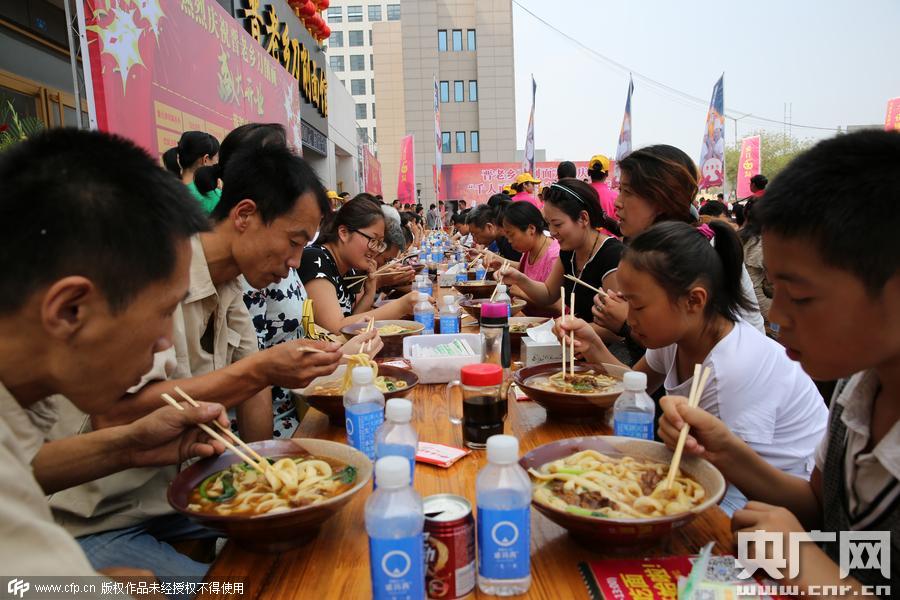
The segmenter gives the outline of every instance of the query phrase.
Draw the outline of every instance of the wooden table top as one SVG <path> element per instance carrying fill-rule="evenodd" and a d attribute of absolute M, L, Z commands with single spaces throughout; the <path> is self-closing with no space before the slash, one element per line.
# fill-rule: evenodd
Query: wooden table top
<path fill-rule="evenodd" d="M 263 599 L 298 598 L 354 600 L 371 598 L 367 537 L 364 527 L 364 504 L 372 490 L 367 485 L 348 505 L 323 525 L 317 538 L 302 548 L 280 554 L 252 554 L 231 543 L 227 544 L 209 572 L 207 581 L 244 581 L 244 598 Z M 578 544 L 561 528 L 532 509 L 532 584 L 527 598 L 570 599 L 589 598 L 577 563 L 604 558 L 613 558 L 692 554 L 710 541 L 716 541 L 715 553 L 730 553 L 732 540 L 729 520 L 717 506 L 706 511 L 689 524 L 677 530 L 659 546 L 628 552 L 601 545 L 589 548 Z M 505 432 L 519 438 L 521 454 L 546 443 L 568 437 L 610 434 L 607 426 L 548 422 L 545 409 L 530 401 L 511 402 Z M 416 463 L 415 488 L 423 496 L 439 493 L 451 493 L 463 496 L 474 503 L 476 474 L 487 463 L 484 451 L 474 451 L 448 469 Z M 422 441 L 462 446 L 462 431 L 449 423 L 443 385 L 419 385 L 409 395 L 414 405 L 414 424 Z M 345 430 L 330 425 L 324 414 L 310 408 L 294 437 L 309 437 L 345 442 Z M 488 597 L 476 591 L 475 597 Z M 213 598 L 218 596 L 207 594 L 203 598 Z"/>

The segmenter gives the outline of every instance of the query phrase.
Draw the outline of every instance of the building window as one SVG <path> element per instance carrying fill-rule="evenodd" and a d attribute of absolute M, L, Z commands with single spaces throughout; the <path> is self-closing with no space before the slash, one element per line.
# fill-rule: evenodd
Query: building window
<path fill-rule="evenodd" d="M 357 55 L 350 55 L 350 71 L 365 71 L 365 64 L 364 55 L 359 54 Z"/>
<path fill-rule="evenodd" d="M 370 22 L 377 22 L 382 20 L 382 9 L 381 5 L 369 5 L 368 8 L 368 18 Z"/>
<path fill-rule="evenodd" d="M 364 32 L 361 30 L 352 30 L 348 32 L 348 43 L 349 47 L 362 47 L 364 44 Z"/>
<path fill-rule="evenodd" d="M 464 81 L 454 81 L 454 102 L 464 102 Z"/>
<path fill-rule="evenodd" d="M 456 153 L 466 153 L 466 132 L 456 132 Z"/>
<path fill-rule="evenodd" d="M 463 50 L 463 43 L 462 30 L 452 30 L 452 49 L 454 52 Z"/>
<path fill-rule="evenodd" d="M 368 142 L 368 135 L 367 128 L 363 127 L 357 127 L 357 134 L 358 142 L 363 143 L 363 144 Z"/>
<path fill-rule="evenodd" d="M 469 80 L 469 102 L 476 102 L 478 99 L 477 80 Z"/>
<path fill-rule="evenodd" d="M 355 96 L 358 95 L 366 95 L 365 79 L 351 79 L 351 94 Z"/>
<path fill-rule="evenodd" d="M 347 18 L 348 22 L 363 22 L 363 13 L 361 5 L 347 6 Z"/>
<path fill-rule="evenodd" d="M 370 54 L 370 70 L 374 71 L 374 53 L 372 54 Z"/>
<path fill-rule="evenodd" d="M 376 143 L 377 145 L 377 128 L 375 127 L 373 127 L 372 133 L 373 139 L 373 143 Z M 373 112 L 374 110 L 374 104 L 373 106 Z M 374 119 L 374 115 L 373 113 L 373 117 Z"/>
<path fill-rule="evenodd" d="M 373 46 L 373 30 L 370 29 L 369 32 L 369 45 L 372 46 Z"/>
<path fill-rule="evenodd" d="M 474 51 L 477 49 L 476 44 L 476 31 L 470 28 L 467 32 L 467 51 Z"/>
<path fill-rule="evenodd" d="M 339 31 L 335 31 L 331 33 L 328 41 L 331 48 L 343 48 L 343 32 Z"/>
<path fill-rule="evenodd" d="M 327 14 L 327 19 L 329 23 L 338 23 L 342 22 L 342 7 L 338 6 L 334 7 L 329 7 Z"/>
<path fill-rule="evenodd" d="M 371 92 L 371 94 L 375 95 L 375 80 L 374 78 L 370 80 Z"/>
<path fill-rule="evenodd" d="M 367 112 L 367 104 L 363 103 L 358 103 L 355 105 L 356 113 L 356 119 L 360 120 L 361 119 L 365 119 L 368 117 Z"/>
<path fill-rule="evenodd" d="M 344 56 L 330 56 L 329 61 L 332 71 L 337 72 L 343 72 L 345 68 L 344 60 Z"/>
<path fill-rule="evenodd" d="M 441 136 L 442 142 L 442 153 L 449 154 L 451 151 L 451 134 L 448 132 L 442 132 Z"/>
<path fill-rule="evenodd" d="M 449 102 L 449 81 L 440 81 L 440 100 L 443 104 Z"/>
<path fill-rule="evenodd" d="M 480 152 L 479 135 L 479 131 L 471 131 L 470 134 L 470 152 Z"/>
<path fill-rule="evenodd" d="M 387 21 L 396 21 L 400 20 L 401 16 L 401 4 L 387 4 Z"/>
<path fill-rule="evenodd" d="M 375 103 L 372 103 L 371 108 L 371 115 L 373 119 L 376 119 L 376 114 Z"/>
<path fill-rule="evenodd" d="M 448 49 L 448 45 L 447 30 L 438 30 L 438 48 L 439 52 L 446 52 Z"/>

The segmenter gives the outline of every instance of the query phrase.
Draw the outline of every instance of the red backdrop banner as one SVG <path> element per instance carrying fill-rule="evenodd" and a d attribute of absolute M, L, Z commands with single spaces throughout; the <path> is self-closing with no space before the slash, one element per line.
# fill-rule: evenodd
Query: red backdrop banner
<path fill-rule="evenodd" d="M 463 164 L 443 165 L 442 170 L 442 179 L 441 200 L 466 200 L 468 205 L 484 202 L 492 195 L 501 192 L 503 187 L 511 183 L 521 171 L 521 163 L 480 163 L 478 164 Z M 541 186 L 549 185 L 557 180 L 557 162 L 537 162 L 535 166 L 534 176 L 542 181 Z M 587 179 L 588 162 L 575 162 L 578 179 Z M 610 173 L 615 169 L 615 161 L 610 160 Z"/>
<path fill-rule="evenodd" d="M 365 192 L 375 195 L 382 195 L 382 175 L 380 163 L 367 146 L 364 146 L 362 151 L 363 155 L 363 165 L 365 181 Z"/>
<path fill-rule="evenodd" d="M 126 136 L 157 155 L 176 145 L 182 132 L 189 130 L 207 131 L 221 141 L 229 130 L 246 122 L 276 122 L 285 125 L 289 143 L 301 152 L 300 100 L 298 82 L 226 11 L 214 0 L 84 0 L 85 17 L 97 122 L 100 129 Z"/>

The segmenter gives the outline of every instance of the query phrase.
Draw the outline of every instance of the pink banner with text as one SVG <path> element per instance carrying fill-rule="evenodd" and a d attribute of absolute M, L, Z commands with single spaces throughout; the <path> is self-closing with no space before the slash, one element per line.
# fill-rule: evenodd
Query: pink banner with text
<path fill-rule="evenodd" d="M 885 130 L 889 131 L 900 130 L 900 97 L 896 97 L 888 101 L 885 123 Z"/>
<path fill-rule="evenodd" d="M 744 198 L 749 197 L 752 193 L 750 189 L 750 179 L 761 172 L 760 144 L 761 140 L 759 135 L 742 139 L 737 175 L 737 198 Z"/>
<path fill-rule="evenodd" d="M 397 197 L 402 204 L 416 203 L 414 142 L 413 135 L 406 135 L 401 140 L 400 164 L 398 176 Z"/>

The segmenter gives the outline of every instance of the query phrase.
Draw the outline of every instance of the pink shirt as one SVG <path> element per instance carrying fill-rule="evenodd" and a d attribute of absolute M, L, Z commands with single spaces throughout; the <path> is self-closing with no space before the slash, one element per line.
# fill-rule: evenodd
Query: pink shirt
<path fill-rule="evenodd" d="M 592 182 L 591 185 L 597 191 L 600 201 L 600 206 L 607 215 L 617 221 L 619 220 L 616 214 L 615 205 L 615 201 L 618 195 L 617 191 L 613 190 L 607 186 L 606 181 L 601 182 Z"/>
<path fill-rule="evenodd" d="M 539 210 L 541 210 L 543 205 L 536 197 L 523 191 L 512 196 L 511 201 L 525 201 L 530 203 L 534 206 Z"/>
<path fill-rule="evenodd" d="M 547 237 L 549 244 L 541 257 L 536 260 L 533 265 L 528 263 L 530 252 L 523 253 L 521 258 L 520 265 L 522 271 L 526 276 L 535 281 L 546 281 L 554 265 L 557 261 L 559 257 L 560 247 L 557 240 L 549 237 Z"/>

